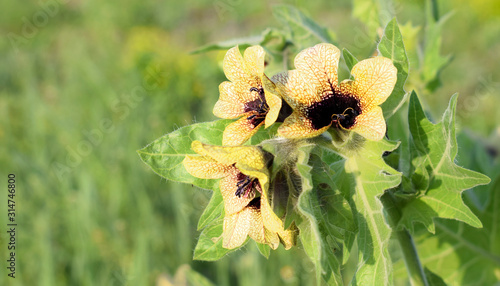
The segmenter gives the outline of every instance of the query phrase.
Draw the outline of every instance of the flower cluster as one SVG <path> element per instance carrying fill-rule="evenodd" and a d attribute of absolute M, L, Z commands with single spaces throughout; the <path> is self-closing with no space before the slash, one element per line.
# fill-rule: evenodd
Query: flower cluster
<path fill-rule="evenodd" d="M 210 146 L 194 140 L 191 147 L 198 155 L 187 156 L 184 161 L 184 167 L 192 176 L 208 179 L 221 179 L 219 186 L 224 202 L 223 247 L 231 249 L 243 244 L 249 236 L 257 242 L 270 245 L 274 249 L 282 242 L 287 249 L 293 245 L 294 237 L 294 229 L 285 229 L 283 222 L 273 211 L 270 189 L 268 165 L 270 155 L 257 146 L 240 146 L 253 136 L 262 125 L 268 127 L 284 117 L 277 131 L 280 136 L 293 139 L 310 138 L 321 134 L 329 129 L 351 131 L 355 132 L 369 140 L 381 140 L 385 134 L 386 126 L 380 106 L 392 92 L 397 78 L 397 70 L 390 59 L 382 57 L 375 57 L 361 61 L 352 68 L 350 75 L 354 78 L 338 82 L 339 49 L 332 44 L 319 44 L 302 51 L 294 59 L 295 69 L 278 74 L 270 78 L 264 73 L 265 63 L 265 53 L 263 47 L 255 46 L 247 48 L 242 56 L 237 47 L 231 48 L 224 57 L 223 68 L 228 80 L 219 85 L 220 97 L 212 111 L 217 117 L 237 120 L 226 127 L 223 134 L 222 146 Z M 284 106 L 291 107 L 292 112 L 284 112 Z"/>

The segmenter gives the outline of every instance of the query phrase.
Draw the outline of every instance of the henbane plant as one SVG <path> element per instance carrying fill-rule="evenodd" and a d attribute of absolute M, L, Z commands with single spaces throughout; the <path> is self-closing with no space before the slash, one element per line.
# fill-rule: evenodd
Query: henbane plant
<path fill-rule="evenodd" d="M 212 197 L 199 221 L 198 228 L 201 232 L 193 259 L 216 260 L 252 241 L 256 243 L 261 253 L 266 257 L 281 244 L 287 250 L 299 244 L 315 265 L 317 284 L 342 285 L 347 281 L 354 285 L 392 285 L 394 272 L 389 247 L 391 236 L 399 244 L 411 283 L 415 285 L 432 285 L 443 282 L 438 273 L 423 266 L 413 240 L 416 225 L 423 225 L 432 234 L 435 230 L 435 218 L 457 219 L 474 227 L 481 227 L 481 222 L 463 201 L 461 195 L 464 190 L 490 182 L 487 176 L 457 166 L 454 161 L 457 152 L 454 117 L 457 95 L 452 97 L 440 123 L 434 124 L 428 120 L 415 92 L 407 93 L 403 88 L 408 75 L 408 60 L 396 19 L 388 23 L 378 44 L 376 56 L 359 61 L 350 53 L 324 41 L 326 36 L 318 37 L 318 42 L 299 51 L 295 57 L 294 68 L 271 75 L 266 72 L 268 60 L 280 61 L 278 55 L 295 44 L 293 37 L 284 45 L 272 46 L 270 38 L 284 40 L 288 33 L 268 32 L 261 42 L 251 45 L 243 41 L 240 46 L 226 47 L 220 45 L 215 48 L 229 48 L 222 64 L 227 80 L 219 85 L 220 98 L 214 105 L 214 115 L 225 119 L 185 126 L 156 140 L 138 152 L 144 162 L 162 177 L 212 191 Z M 402 147 L 398 138 L 388 138 L 387 131 L 392 128 L 386 121 L 404 108 L 408 108 L 408 125 L 402 134 L 408 134 L 408 146 Z M 341 268 L 351 259 L 357 261 L 353 276 L 347 277 Z M 351 77 L 340 80 L 338 70 L 342 58 L 349 69 Z M 317 35 L 325 35 L 324 30 L 319 30 Z M 303 47 L 304 43 L 297 43 L 294 47 Z M 308 28 L 316 29 L 316 25 L 309 24 Z"/>

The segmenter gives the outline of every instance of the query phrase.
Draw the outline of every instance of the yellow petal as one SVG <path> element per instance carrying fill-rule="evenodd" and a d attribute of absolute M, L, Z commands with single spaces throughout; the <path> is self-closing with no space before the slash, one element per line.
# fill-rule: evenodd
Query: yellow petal
<path fill-rule="evenodd" d="M 269 230 L 264 227 L 265 229 L 265 238 L 266 244 L 270 245 L 270 247 L 274 250 L 278 248 L 280 242 L 278 234 Z"/>
<path fill-rule="evenodd" d="M 230 249 L 235 248 L 243 244 L 246 239 L 247 235 L 259 243 L 263 243 L 270 244 L 273 249 L 276 249 L 279 243 L 278 235 L 272 233 L 265 229 L 260 211 L 257 206 L 249 206 L 239 212 L 231 215 L 226 215 L 224 219 L 223 242 L 223 247 Z"/>
<path fill-rule="evenodd" d="M 258 128 L 264 124 L 264 120 L 256 126 L 253 125 L 250 120 L 247 119 L 247 115 L 252 113 L 248 113 L 238 120 L 228 125 L 225 129 L 223 135 L 223 145 L 232 146 L 237 146 L 242 144 L 252 137 L 258 130 Z"/>
<path fill-rule="evenodd" d="M 279 95 L 279 91 L 274 84 L 265 74 L 262 79 L 264 88 L 266 103 L 268 104 L 269 108 L 265 118 L 265 128 L 270 127 L 277 120 L 282 104 L 282 100 Z"/>
<path fill-rule="evenodd" d="M 224 165 L 230 166 L 236 164 L 237 169 L 251 169 L 260 170 L 263 172 L 267 172 L 266 163 L 263 152 L 258 147 L 252 146 L 216 146 L 200 143 L 202 142 L 196 140 L 192 142 L 191 148 L 197 153 L 211 158 Z"/>
<path fill-rule="evenodd" d="M 235 84 L 227 81 L 225 81 L 219 85 L 219 89 L 220 95 L 219 99 L 215 105 L 213 111 L 214 115 L 220 118 L 233 119 L 238 117 L 245 113 L 245 104 L 247 99 L 248 99 L 245 95 L 240 93 L 235 90 Z"/>
<path fill-rule="evenodd" d="M 295 246 L 295 232 L 291 230 L 285 230 L 278 233 L 281 240 L 286 250 L 290 249 L 294 244 Z"/>
<path fill-rule="evenodd" d="M 298 112 L 294 111 L 290 116 L 286 118 L 284 122 L 278 129 L 278 134 L 286 138 L 309 138 L 317 136 L 323 133 L 329 128 L 331 124 L 317 130 L 312 127 L 311 120 L 307 118 Z"/>
<path fill-rule="evenodd" d="M 381 140 L 384 136 L 386 132 L 386 126 L 382 110 L 378 105 L 368 112 L 358 115 L 355 120 L 355 124 L 349 129 L 354 131 L 369 140 Z"/>
<path fill-rule="evenodd" d="M 249 69 L 242 56 L 239 51 L 237 46 L 228 50 L 225 57 L 223 61 L 223 69 L 226 76 L 230 81 L 235 82 L 239 81 L 247 83 L 251 86 L 256 87 L 260 85 L 260 78 L 253 74 L 254 69 Z"/>
<path fill-rule="evenodd" d="M 233 167 L 222 164 L 216 161 L 211 158 L 200 156 L 193 156 L 187 155 L 184 160 L 183 164 L 186 170 L 192 175 L 199 178 L 206 179 L 216 179 L 224 177 L 228 174 Z"/>
<path fill-rule="evenodd" d="M 338 77 L 337 72 L 340 53 L 339 49 L 330 44 L 319 44 L 302 51 L 295 57 L 295 70 L 275 75 L 272 79 L 281 93 L 284 100 L 295 110 L 304 113 L 305 107 L 317 102 L 333 93 L 334 89 L 338 87 Z"/>
<path fill-rule="evenodd" d="M 256 77 L 260 77 L 264 74 L 265 60 L 265 53 L 264 49 L 260 46 L 251 46 L 246 49 L 244 53 L 244 58 L 245 64 L 250 74 Z"/>
<path fill-rule="evenodd" d="M 283 231 L 283 224 L 282 222 L 272 210 L 268 203 L 267 202 L 267 206 L 264 206 L 264 202 L 262 202 L 262 197 L 261 200 L 261 211 L 264 223 L 264 226 L 272 232 L 277 233 Z"/>
<path fill-rule="evenodd" d="M 237 188 L 238 178 L 238 174 L 241 172 L 234 167 L 233 167 L 229 173 L 227 177 L 222 178 L 220 182 L 220 188 L 224 203 L 225 215 L 231 215 L 240 211 L 244 209 L 250 202 L 255 196 L 255 193 L 247 198 L 242 197 L 238 197 L 235 195 Z"/>
<path fill-rule="evenodd" d="M 321 98 L 318 93 L 313 83 L 309 81 L 305 81 L 300 71 L 292 70 L 284 73 L 280 73 L 272 77 L 272 81 L 274 81 L 277 88 L 285 101 L 295 110 L 301 112 L 305 112 L 305 107 L 310 105 L 321 100 Z"/>
<path fill-rule="evenodd" d="M 247 211 L 242 211 L 231 215 L 227 215 L 224 217 L 223 228 L 223 247 L 228 249 L 232 249 L 241 246 L 245 241 L 248 235 L 250 228 L 250 221 L 251 213 Z"/>
<path fill-rule="evenodd" d="M 338 76 L 337 72 L 340 55 L 340 50 L 332 44 L 322 43 L 306 49 L 300 52 L 296 57 L 294 62 L 295 64 L 295 68 L 300 71 L 304 80 L 313 83 L 316 90 L 321 90 L 322 93 L 328 91 L 330 91 L 338 85 Z"/>
<path fill-rule="evenodd" d="M 352 83 L 352 92 L 360 101 L 362 110 L 368 110 L 383 103 L 391 93 L 395 85 L 397 78 L 397 70 L 390 59 L 383 57 L 375 57 L 358 62 L 353 68 L 351 72 L 355 79 Z"/>
<path fill-rule="evenodd" d="M 250 223 L 249 236 L 257 242 L 260 243 L 266 243 L 266 235 L 264 226 L 260 210 L 254 207 L 250 206 L 248 206 L 246 211 L 250 212 Z"/>
<path fill-rule="evenodd" d="M 265 227 L 272 232 L 277 233 L 278 233 L 284 230 L 282 221 L 274 212 L 271 207 L 269 203 L 267 185 L 265 189 L 263 186 L 261 195 L 260 206 L 261 212 Z"/>
<path fill-rule="evenodd" d="M 243 114 L 245 113 L 244 110 L 244 105 L 242 104 L 234 104 L 236 103 L 226 101 L 218 100 L 215 105 L 213 109 L 213 114 L 218 117 L 220 118 L 229 119 L 234 119 L 239 117 Z"/>

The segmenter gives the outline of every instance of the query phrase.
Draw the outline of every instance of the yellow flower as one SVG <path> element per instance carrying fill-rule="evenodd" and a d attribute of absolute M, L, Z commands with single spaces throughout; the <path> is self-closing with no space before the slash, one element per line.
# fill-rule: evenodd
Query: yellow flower
<path fill-rule="evenodd" d="M 228 50 L 223 62 L 223 69 L 226 76 L 230 81 L 226 81 L 220 84 L 219 89 L 220 93 L 220 97 L 213 110 L 214 115 L 221 118 L 232 119 L 241 118 L 226 127 L 223 136 L 223 145 L 240 145 L 246 141 L 257 132 L 258 128 L 264 124 L 266 128 L 273 124 L 277 119 L 281 106 L 281 98 L 275 94 L 275 85 L 264 73 L 265 59 L 265 52 L 261 46 L 253 46 L 246 49 L 243 58 L 237 46 Z"/>
<path fill-rule="evenodd" d="M 243 244 L 248 236 L 260 243 L 267 244 L 276 250 L 281 239 L 287 250 L 293 245 L 293 231 L 284 229 L 283 222 L 274 212 L 269 203 L 268 195 L 269 177 L 265 155 L 262 150 L 254 146 L 245 146 L 225 147 L 208 145 L 193 140 L 192 149 L 201 156 L 187 156 L 183 162 L 185 168 L 193 176 L 206 179 L 221 179 L 219 186 L 223 198 L 225 213 L 223 227 L 223 247 L 230 249 L 238 247 Z"/>
<path fill-rule="evenodd" d="M 397 80 L 397 70 L 390 59 L 382 57 L 375 57 L 358 62 L 351 71 L 354 80 L 345 80 L 338 84 L 338 76 L 337 71 L 340 53 L 338 48 L 330 44 L 319 44 L 302 51 L 295 58 L 295 70 L 290 71 L 276 75 L 273 78 L 284 99 L 294 110 L 277 131 L 281 136 L 291 138 L 308 138 L 316 136 L 324 132 L 331 127 L 354 131 L 367 139 L 374 140 L 382 139 L 386 131 L 386 126 L 382 111 L 379 105 L 383 103 L 391 93 Z"/>

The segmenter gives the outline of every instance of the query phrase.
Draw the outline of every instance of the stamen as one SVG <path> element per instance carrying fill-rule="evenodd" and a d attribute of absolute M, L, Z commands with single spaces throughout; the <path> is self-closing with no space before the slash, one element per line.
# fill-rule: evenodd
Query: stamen
<path fill-rule="evenodd" d="M 254 91 L 259 93 L 260 95 L 260 90 L 259 89 L 255 87 L 251 87 L 250 90 L 250 92 L 253 92 Z"/>
<path fill-rule="evenodd" d="M 348 125 L 350 122 L 352 126 L 352 124 L 349 120 L 353 119 L 358 115 L 356 111 L 351 107 L 347 107 L 343 112 L 342 114 L 333 114 L 332 117 L 332 123 L 335 124 L 342 129 L 347 129 L 342 125 Z"/>

